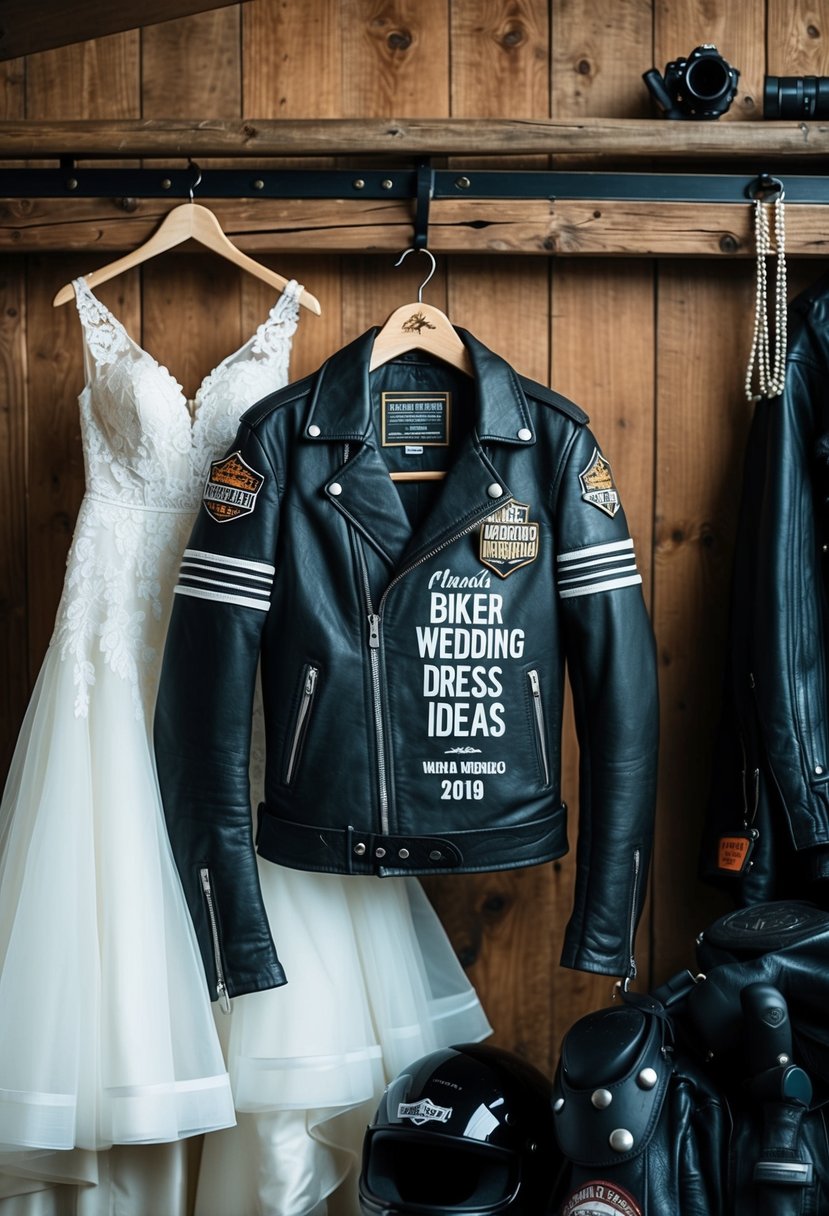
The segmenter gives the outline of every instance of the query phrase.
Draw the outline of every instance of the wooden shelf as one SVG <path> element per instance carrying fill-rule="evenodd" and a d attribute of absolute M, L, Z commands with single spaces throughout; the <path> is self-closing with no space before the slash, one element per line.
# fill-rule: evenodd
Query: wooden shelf
<path fill-rule="evenodd" d="M 337 119 L 279 120 L 267 119 L 186 121 L 177 119 L 88 121 L 84 120 L 49 121 L 9 120 L 0 123 L 0 160 L 58 157 L 93 158 L 170 157 L 305 157 L 336 155 L 393 154 L 401 157 L 461 155 L 585 155 L 643 160 L 664 159 L 762 158 L 764 162 L 790 157 L 808 160 L 829 155 L 829 123 L 786 121 L 669 121 L 656 117 L 652 119 L 514 120 L 424 118 L 405 120 Z"/>

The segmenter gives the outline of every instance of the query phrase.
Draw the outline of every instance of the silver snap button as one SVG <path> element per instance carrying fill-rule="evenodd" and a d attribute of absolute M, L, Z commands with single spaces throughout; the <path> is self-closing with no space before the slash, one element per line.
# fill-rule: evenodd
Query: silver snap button
<path fill-rule="evenodd" d="M 366 845 L 363 843 L 359 843 L 354 846 L 354 853 L 359 856 L 365 855 L 366 850 Z"/>
<path fill-rule="evenodd" d="M 637 1077 L 637 1082 L 640 1087 L 647 1090 L 652 1089 L 656 1084 L 659 1077 L 653 1068 L 647 1067 L 641 1070 Z"/>
<path fill-rule="evenodd" d="M 311 424 L 307 429 L 308 435 L 312 437 L 317 437 L 321 434 L 321 430 L 319 426 L 315 424 Z"/>
<path fill-rule="evenodd" d="M 562 1097 L 558 1097 L 555 1101 L 553 1105 L 553 1109 L 555 1113 L 560 1112 L 563 1108 L 565 1104 L 565 1099 Z"/>
<path fill-rule="evenodd" d="M 613 1100 L 613 1096 L 609 1090 L 601 1088 L 593 1092 L 591 1096 L 591 1102 L 594 1108 L 601 1110 L 609 1107 Z"/>
<path fill-rule="evenodd" d="M 517 433 L 518 438 L 523 441 L 528 441 L 532 439 L 532 432 L 527 428 L 521 428 Z"/>
<path fill-rule="evenodd" d="M 333 496 L 337 496 L 341 495 L 342 491 L 342 487 L 340 483 L 334 482 L 329 487 L 329 493 Z"/>
<path fill-rule="evenodd" d="M 375 856 L 379 858 L 383 858 L 386 854 L 386 849 L 383 847 L 378 847 L 375 851 Z"/>
<path fill-rule="evenodd" d="M 408 859 L 410 855 L 410 851 L 406 848 L 401 848 L 398 853 L 399 858 L 404 859 L 402 860 Z"/>
<path fill-rule="evenodd" d="M 429 860 L 433 861 L 437 861 L 442 859 L 442 851 L 435 849 L 430 851 L 429 855 Z"/>
<path fill-rule="evenodd" d="M 501 485 L 497 483 L 491 483 L 487 489 L 487 494 L 492 498 L 497 498 L 501 496 L 503 492 Z"/>
<path fill-rule="evenodd" d="M 816 775 L 822 775 L 824 771 L 823 766 L 819 765 L 816 765 L 814 770 Z"/>
<path fill-rule="evenodd" d="M 630 1131 L 621 1127 L 612 1131 L 609 1137 L 609 1142 L 610 1146 L 615 1152 L 624 1153 L 630 1151 L 634 1144 L 634 1138 Z"/>

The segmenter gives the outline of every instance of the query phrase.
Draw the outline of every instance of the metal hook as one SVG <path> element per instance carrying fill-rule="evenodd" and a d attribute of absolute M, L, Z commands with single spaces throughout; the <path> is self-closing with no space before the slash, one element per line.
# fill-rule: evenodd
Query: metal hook
<path fill-rule="evenodd" d="M 424 289 L 434 274 L 436 269 L 436 261 L 434 256 L 429 249 L 424 247 L 417 249 L 414 247 L 410 247 L 403 252 L 394 266 L 399 267 L 409 253 L 416 252 L 426 254 L 429 258 L 431 262 L 431 268 L 427 276 L 420 285 L 418 289 L 418 303 L 422 302 L 422 294 Z"/>
<path fill-rule="evenodd" d="M 745 188 L 745 195 L 753 201 L 771 202 L 781 200 L 785 197 L 784 184 L 780 179 L 764 171 Z"/>
<path fill-rule="evenodd" d="M 194 171 L 195 176 L 189 187 L 189 199 L 191 203 L 194 201 L 194 189 L 198 186 L 202 179 L 202 172 L 198 164 L 188 157 L 188 168 Z"/>

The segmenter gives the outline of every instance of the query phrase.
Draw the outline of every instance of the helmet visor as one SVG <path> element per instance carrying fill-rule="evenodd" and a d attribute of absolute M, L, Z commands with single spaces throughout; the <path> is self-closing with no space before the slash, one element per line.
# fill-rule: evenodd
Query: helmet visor
<path fill-rule="evenodd" d="M 393 1130 L 371 1129 L 360 1194 L 392 1212 L 410 1213 L 414 1216 L 442 1213 L 462 1213 L 466 1216 L 490 1216 L 504 1211 L 514 1198 L 519 1186 L 519 1167 L 515 1154 L 502 1148 L 439 1134 L 425 1132 L 403 1135 Z"/>

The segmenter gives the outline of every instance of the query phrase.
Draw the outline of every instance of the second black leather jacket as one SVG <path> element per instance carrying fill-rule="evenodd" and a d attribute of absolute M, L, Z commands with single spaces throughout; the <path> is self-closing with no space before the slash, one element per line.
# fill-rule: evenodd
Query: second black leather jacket
<path fill-rule="evenodd" d="M 250 821 L 248 764 L 252 695 L 260 656 L 267 739 L 266 788 L 255 841 L 260 856 L 283 865 L 332 873 L 389 876 L 500 870 L 546 863 L 568 850 L 566 810 L 559 785 L 565 670 L 568 665 L 580 746 L 580 806 L 575 895 L 561 960 L 568 967 L 619 975 L 631 973 L 634 934 L 644 899 L 654 812 L 658 717 L 654 643 L 628 528 L 608 463 L 576 405 L 523 377 L 463 330 L 475 377 L 414 351 L 368 373 L 374 329 L 329 359 L 316 374 L 273 395 L 246 413 L 231 452 L 214 463 L 182 567 L 165 652 L 154 730 L 159 774 L 170 836 L 214 993 L 229 995 L 284 983 L 259 891 Z M 391 480 L 389 471 L 444 471 L 444 480 Z"/>
<path fill-rule="evenodd" d="M 829 475 L 829 276 L 824 277 L 789 306 L 786 382 L 779 398 L 757 401 L 747 442 L 734 563 L 723 714 L 717 737 L 711 797 L 701 852 L 701 875 L 730 889 L 741 904 L 804 895 L 812 883 L 829 879 L 829 746 L 827 570 Z"/>

